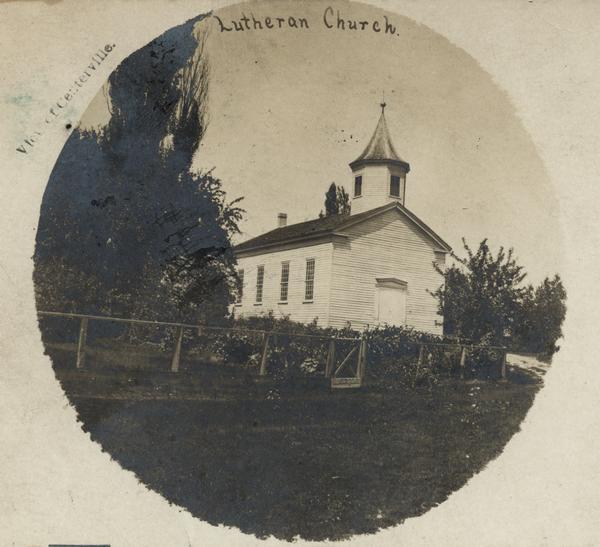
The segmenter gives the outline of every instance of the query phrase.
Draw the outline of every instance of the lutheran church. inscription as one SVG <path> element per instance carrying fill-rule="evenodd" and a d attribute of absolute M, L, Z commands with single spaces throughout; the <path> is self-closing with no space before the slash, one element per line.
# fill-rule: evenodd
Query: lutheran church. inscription
<path fill-rule="evenodd" d="M 251 12 L 249 17 L 242 11 L 239 18 L 224 21 L 218 15 L 212 15 L 217 21 L 221 32 L 228 32 L 253 31 L 288 28 L 297 29 L 311 29 L 317 24 L 331 30 L 352 31 L 368 31 L 395 36 L 399 36 L 395 26 L 385 14 L 382 19 L 354 19 L 329 6 L 323 12 L 322 17 L 318 23 L 310 20 L 306 17 L 290 16 L 256 16 Z"/>

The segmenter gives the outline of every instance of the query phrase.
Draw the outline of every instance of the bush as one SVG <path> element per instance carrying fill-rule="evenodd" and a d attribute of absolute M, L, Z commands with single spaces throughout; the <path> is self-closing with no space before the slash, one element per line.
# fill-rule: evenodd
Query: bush
<path fill-rule="evenodd" d="M 264 332 L 270 333 L 267 369 L 271 377 L 282 378 L 297 376 L 323 376 L 331 338 L 336 339 L 336 357 L 337 365 L 355 347 L 363 334 L 348 328 L 340 329 L 318 327 L 316 323 L 304 324 L 291 321 L 288 317 L 280 319 L 270 315 L 232 320 L 227 326 L 235 330 L 219 331 L 207 329 L 198 337 L 192 337 L 195 345 L 217 356 L 225 362 L 249 366 L 257 369 L 260 365 L 264 344 Z M 375 383 L 383 386 L 433 384 L 440 378 L 460 374 L 461 346 L 454 340 L 404 327 L 383 326 L 364 332 L 367 342 L 367 376 Z M 491 370 L 498 370 L 503 352 L 483 347 L 469 350 L 463 373 L 468 377 L 488 378 Z M 356 363 L 354 356 L 348 366 L 351 375 Z M 421 345 L 423 349 L 422 361 L 418 364 Z"/>
<path fill-rule="evenodd" d="M 221 328 L 202 326 L 184 329 L 183 352 L 193 354 L 202 361 L 244 366 L 258 371 L 262 358 L 265 333 L 269 333 L 268 376 L 279 378 L 323 376 L 331 339 L 335 339 L 336 359 L 337 367 L 364 335 L 367 342 L 367 378 L 383 386 L 433 384 L 439 377 L 457 374 L 459 370 L 461 346 L 454 341 L 410 328 L 386 326 L 373 329 L 363 333 L 347 328 L 339 329 L 319 327 L 315 322 L 308 324 L 297 323 L 287 318 L 276 318 L 272 314 L 264 316 L 230 320 Z M 150 346 L 171 352 L 176 342 L 178 328 L 152 325 L 137 326 L 104 324 L 95 322 L 87 341 L 110 346 L 111 340 L 137 347 Z M 484 348 L 470 351 L 466 369 L 470 376 L 482 376 L 482 370 L 497 365 L 502 356 L 501 352 Z M 344 375 L 354 375 L 357 353 L 349 361 Z M 73 342 L 77 340 L 77 321 L 51 318 L 59 323 L 67 321 L 72 323 Z M 418 365 L 421 346 L 424 350 Z"/>

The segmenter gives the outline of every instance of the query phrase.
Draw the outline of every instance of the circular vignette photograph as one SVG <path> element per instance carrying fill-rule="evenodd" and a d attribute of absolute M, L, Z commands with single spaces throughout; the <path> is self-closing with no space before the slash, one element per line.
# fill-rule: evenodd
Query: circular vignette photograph
<path fill-rule="evenodd" d="M 357 3 L 315 1 L 242 3 L 202 15 L 170 29 L 127 57 L 111 74 L 72 131 L 51 173 L 41 206 L 34 261 L 36 302 L 43 342 L 58 381 L 92 440 L 142 483 L 206 523 L 231 527 L 260 538 L 342 540 L 396 526 L 437 506 L 498 457 L 527 414 L 560 345 L 566 307 L 558 201 L 539 155 L 508 97 L 472 57 L 430 29 L 398 14 Z"/>

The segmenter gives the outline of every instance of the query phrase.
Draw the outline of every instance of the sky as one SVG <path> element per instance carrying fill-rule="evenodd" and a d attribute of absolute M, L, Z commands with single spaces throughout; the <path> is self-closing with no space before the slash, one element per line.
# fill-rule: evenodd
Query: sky
<path fill-rule="evenodd" d="M 513 247 L 519 263 L 524 265 L 532 283 L 561 271 L 562 247 L 558 216 L 559 204 L 543 165 L 508 96 L 470 56 L 433 31 L 402 16 L 359 4 L 314 1 L 310 3 L 262 2 L 232 6 L 214 13 L 229 27 L 244 15 L 264 21 L 265 16 L 304 17 L 308 21 L 309 29 L 280 28 L 223 32 L 215 16 L 198 24 L 197 32 L 208 32 L 208 54 L 211 67 L 208 129 L 194 160 L 196 170 L 214 169 L 230 199 L 243 196 L 242 240 L 276 227 L 278 212 L 287 213 L 289 224 L 315 218 L 324 207 L 324 194 L 332 181 L 351 189 L 352 175 L 348 164 L 363 151 L 377 124 L 382 96 L 385 92 L 387 124 L 396 150 L 412 166 L 407 178 L 406 206 L 432 228 L 461 255 L 463 236 L 472 247 L 487 237 L 492 249 Z M 323 24 L 323 13 L 329 5 L 345 19 L 385 22 L 384 14 L 396 28 L 395 35 L 374 32 L 371 27 L 362 31 L 330 29 Z M 83 126 L 101 123 L 107 116 L 105 99 L 101 90 L 82 119 Z"/>

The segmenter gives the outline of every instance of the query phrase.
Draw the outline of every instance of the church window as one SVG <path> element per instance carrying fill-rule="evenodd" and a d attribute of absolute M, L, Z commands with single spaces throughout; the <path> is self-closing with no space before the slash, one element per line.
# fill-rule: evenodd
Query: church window
<path fill-rule="evenodd" d="M 357 176 L 355 177 L 354 186 L 354 197 L 358 197 L 362 195 L 362 176 Z"/>
<path fill-rule="evenodd" d="M 238 289 L 236 303 L 238 304 L 242 304 L 243 294 L 244 272 L 242 268 L 238 273 Z"/>
<path fill-rule="evenodd" d="M 395 175 L 392 175 L 390 181 L 390 195 L 396 197 L 400 197 L 400 177 Z"/>
<path fill-rule="evenodd" d="M 288 261 L 282 262 L 281 267 L 280 295 L 280 302 L 287 302 L 288 298 L 289 278 L 290 269 L 290 265 Z"/>
<path fill-rule="evenodd" d="M 256 303 L 262 303 L 263 297 L 264 272 L 264 265 L 259 265 L 257 269 L 256 288 Z"/>
<path fill-rule="evenodd" d="M 314 289 L 315 267 L 315 259 L 311 258 L 306 260 L 306 266 L 305 289 L 305 301 L 312 301 L 314 296 Z"/>

